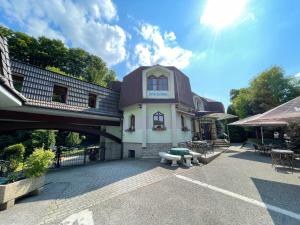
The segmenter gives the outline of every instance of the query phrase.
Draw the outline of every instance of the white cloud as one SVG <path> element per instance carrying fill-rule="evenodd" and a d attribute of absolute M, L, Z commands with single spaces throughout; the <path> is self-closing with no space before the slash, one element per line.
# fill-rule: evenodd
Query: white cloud
<path fill-rule="evenodd" d="M 295 75 L 296 78 L 300 78 L 300 72 L 296 74 Z"/>
<path fill-rule="evenodd" d="M 131 58 L 132 63 L 127 63 L 127 65 L 131 67 L 135 67 L 141 65 L 150 65 L 159 64 L 167 66 L 171 65 L 181 69 L 188 66 L 193 55 L 192 51 L 179 47 L 176 41 L 176 37 L 174 32 L 166 32 L 162 35 L 158 26 L 156 26 L 149 24 L 141 24 L 138 31 L 143 40 L 135 46 L 133 55 Z"/>
<path fill-rule="evenodd" d="M 126 33 L 121 27 L 112 23 L 114 20 L 118 20 L 117 10 L 111 0 L 80 0 L 76 1 L 68 0 L 57 0 L 53 1 L 47 0 L 40 1 L 32 0 L 25 0 L 21 1 L 15 0 L 1 0 L 0 8 L 1 8 L 9 20 L 16 22 L 30 34 L 36 36 L 44 35 L 53 38 L 58 38 L 74 47 L 78 47 L 83 48 L 88 51 L 103 58 L 108 64 L 113 65 L 123 61 L 126 57 L 125 43 L 126 41 Z"/>

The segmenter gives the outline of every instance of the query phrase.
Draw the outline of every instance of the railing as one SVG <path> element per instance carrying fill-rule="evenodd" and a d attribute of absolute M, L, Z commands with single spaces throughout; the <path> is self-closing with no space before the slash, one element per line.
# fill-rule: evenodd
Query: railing
<path fill-rule="evenodd" d="M 104 159 L 103 153 L 105 152 L 104 148 L 100 148 L 99 146 L 94 146 L 96 147 L 90 147 L 83 149 L 81 149 L 63 150 L 63 148 L 58 148 L 55 153 L 56 153 L 54 163 L 52 167 L 57 168 L 65 166 L 84 165 L 90 162 L 103 161 Z"/>

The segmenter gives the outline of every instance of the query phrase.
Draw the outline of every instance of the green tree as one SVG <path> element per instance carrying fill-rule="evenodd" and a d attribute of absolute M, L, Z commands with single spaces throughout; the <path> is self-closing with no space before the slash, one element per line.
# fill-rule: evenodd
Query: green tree
<path fill-rule="evenodd" d="M 82 140 L 79 133 L 74 132 L 70 132 L 66 138 L 66 142 L 67 146 L 71 147 L 75 146 L 80 145 Z"/>
<path fill-rule="evenodd" d="M 238 90 L 235 89 L 231 90 L 230 96 L 231 98 L 231 112 L 233 112 L 237 115 L 242 118 L 252 115 L 264 112 L 271 109 L 292 99 L 300 95 L 300 82 L 293 77 L 285 77 L 283 69 L 277 66 L 274 66 L 261 73 L 251 81 L 248 88 L 242 88 Z"/>
<path fill-rule="evenodd" d="M 34 130 L 32 134 L 32 147 L 35 148 L 46 147 L 44 148 L 48 149 L 52 146 L 55 145 L 56 139 L 56 131 L 52 130 Z"/>
<path fill-rule="evenodd" d="M 15 59 L 45 68 L 55 68 L 59 69 L 59 73 L 64 73 L 74 77 L 76 77 L 82 80 L 105 86 L 112 80 L 116 79 L 115 73 L 107 67 L 106 63 L 99 57 L 91 54 L 79 48 L 67 48 L 62 41 L 54 39 L 50 39 L 44 36 L 37 38 L 32 37 L 22 32 L 15 32 L 7 28 L 0 26 L 0 34 L 4 35 L 8 40 L 10 56 Z M 55 69 L 51 71 L 57 72 Z"/>

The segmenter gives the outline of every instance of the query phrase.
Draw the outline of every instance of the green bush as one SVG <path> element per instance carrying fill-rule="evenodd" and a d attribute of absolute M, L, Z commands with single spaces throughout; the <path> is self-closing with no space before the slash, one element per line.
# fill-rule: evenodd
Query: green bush
<path fill-rule="evenodd" d="M 38 177 L 44 174 L 52 163 L 55 156 L 55 155 L 52 151 L 48 150 L 44 150 L 43 148 L 36 148 L 33 153 L 29 156 L 25 163 L 25 176 L 28 177 Z"/>
<path fill-rule="evenodd" d="M 17 168 L 20 163 L 23 162 L 25 152 L 25 148 L 23 144 L 13 144 L 15 145 L 11 145 L 5 148 L 3 152 L 3 156 L 4 160 L 6 160 L 10 162 L 10 169 L 13 171 Z"/>
<path fill-rule="evenodd" d="M 241 143 L 247 140 L 247 135 L 244 128 L 235 126 L 230 126 L 228 127 L 229 131 L 230 141 L 233 143 Z"/>

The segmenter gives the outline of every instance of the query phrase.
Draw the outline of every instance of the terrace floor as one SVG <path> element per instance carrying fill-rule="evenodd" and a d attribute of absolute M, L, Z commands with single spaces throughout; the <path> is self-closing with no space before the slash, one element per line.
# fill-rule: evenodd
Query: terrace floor
<path fill-rule="evenodd" d="M 276 171 L 271 166 L 271 158 L 235 146 L 229 149 L 207 165 L 195 166 L 189 169 L 183 167 L 175 168 L 160 164 L 158 160 L 124 160 L 64 169 L 47 174 L 47 184 L 39 196 L 21 199 L 12 209 L 0 212 L 0 220 L 2 225 L 73 224 L 91 225 L 98 224 L 214 224 L 300 224 L 300 171 L 290 172 L 284 169 Z"/>

